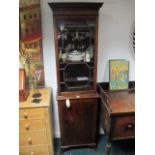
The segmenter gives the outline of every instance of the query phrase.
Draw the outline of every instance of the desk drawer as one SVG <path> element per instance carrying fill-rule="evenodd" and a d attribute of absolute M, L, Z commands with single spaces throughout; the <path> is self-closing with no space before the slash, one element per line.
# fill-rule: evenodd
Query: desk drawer
<path fill-rule="evenodd" d="M 49 155 L 49 152 L 48 145 L 41 145 L 39 146 L 25 147 L 20 147 L 19 155 Z"/>
<path fill-rule="evenodd" d="M 38 145 L 47 144 L 47 138 L 46 131 L 38 131 L 34 132 L 30 132 L 28 133 L 29 132 L 25 133 L 20 133 L 19 137 L 20 135 L 19 140 L 20 146 L 27 146 Z"/>
<path fill-rule="evenodd" d="M 24 119 L 39 118 L 44 118 L 44 108 L 32 108 L 30 109 L 20 109 L 19 113 L 19 117 L 20 119 Z"/>
<path fill-rule="evenodd" d="M 27 120 L 19 120 L 19 131 L 21 132 L 30 131 L 37 130 L 41 130 L 46 128 L 45 125 L 45 120 L 43 119 L 29 119 Z"/>
<path fill-rule="evenodd" d="M 133 115 L 128 115 L 126 116 L 118 116 L 111 119 L 113 119 L 112 122 L 112 131 L 113 139 L 123 139 L 130 138 L 134 138 L 135 134 L 135 116 Z"/>

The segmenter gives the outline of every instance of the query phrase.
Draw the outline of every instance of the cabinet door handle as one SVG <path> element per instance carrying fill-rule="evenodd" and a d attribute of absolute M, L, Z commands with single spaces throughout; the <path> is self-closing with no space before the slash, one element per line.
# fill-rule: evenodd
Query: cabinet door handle
<path fill-rule="evenodd" d="M 28 130 L 30 129 L 30 128 L 28 124 L 27 123 L 25 127 L 27 131 Z"/>
<path fill-rule="evenodd" d="M 32 140 L 29 136 L 28 140 L 28 144 L 31 145 L 32 144 Z"/>
<path fill-rule="evenodd" d="M 127 129 L 133 129 L 134 126 L 132 124 L 128 124 L 127 127 Z"/>
<path fill-rule="evenodd" d="M 132 128 L 132 125 L 130 124 L 129 123 L 128 128 Z"/>
<path fill-rule="evenodd" d="M 66 99 L 66 107 L 69 108 L 71 107 L 71 104 L 69 99 Z"/>

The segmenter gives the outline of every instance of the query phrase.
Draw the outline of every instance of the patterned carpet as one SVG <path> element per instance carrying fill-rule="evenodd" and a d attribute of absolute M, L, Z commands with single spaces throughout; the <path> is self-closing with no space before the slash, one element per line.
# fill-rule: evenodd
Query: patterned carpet
<path fill-rule="evenodd" d="M 62 155 L 105 155 L 105 150 L 106 138 L 103 134 L 103 136 L 100 136 L 99 141 L 98 139 L 97 149 L 87 148 L 70 149 L 65 151 Z M 135 144 L 134 140 L 124 140 L 122 141 L 116 141 L 112 143 L 112 145 L 111 154 L 109 155 L 135 155 Z M 59 148 L 60 139 L 55 139 L 55 155 L 60 155 Z"/>

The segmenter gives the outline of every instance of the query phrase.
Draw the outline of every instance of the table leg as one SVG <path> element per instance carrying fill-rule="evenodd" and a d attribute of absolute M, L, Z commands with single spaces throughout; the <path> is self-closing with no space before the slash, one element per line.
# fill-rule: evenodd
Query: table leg
<path fill-rule="evenodd" d="M 110 155 L 111 145 L 111 143 L 107 143 L 106 146 L 106 155 Z"/>

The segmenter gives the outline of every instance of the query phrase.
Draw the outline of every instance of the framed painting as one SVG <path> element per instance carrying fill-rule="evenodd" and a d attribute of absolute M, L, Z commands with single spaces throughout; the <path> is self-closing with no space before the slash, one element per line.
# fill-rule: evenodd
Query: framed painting
<path fill-rule="evenodd" d="M 38 86 L 40 87 L 44 87 L 45 82 L 44 77 L 44 69 L 43 60 L 42 41 L 41 14 L 41 7 L 40 0 L 19 0 L 19 47 L 19 57 L 20 65 L 25 69 L 25 73 L 27 81 L 29 88 L 33 88 L 34 82 L 35 74 L 39 72 L 40 73 L 40 77 L 38 80 Z"/>
<path fill-rule="evenodd" d="M 129 75 L 129 62 L 125 60 L 121 60 L 117 59 L 119 60 L 115 59 L 117 60 L 109 60 L 109 90 L 123 90 L 128 89 Z"/>

